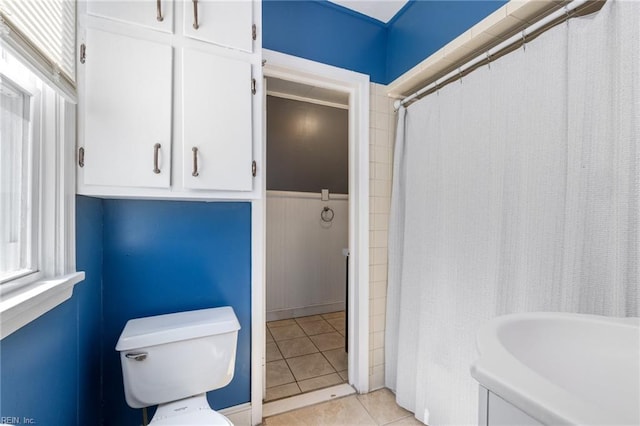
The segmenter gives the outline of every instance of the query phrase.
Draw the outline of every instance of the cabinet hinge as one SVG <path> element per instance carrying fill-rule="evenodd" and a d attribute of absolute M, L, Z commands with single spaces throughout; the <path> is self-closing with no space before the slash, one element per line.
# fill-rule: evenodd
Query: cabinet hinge
<path fill-rule="evenodd" d="M 256 93 L 256 79 L 254 78 L 252 78 L 251 85 L 251 91 L 254 96 Z"/>
<path fill-rule="evenodd" d="M 86 59 L 86 46 L 84 43 L 80 45 L 80 63 L 83 64 L 85 63 Z"/>
<path fill-rule="evenodd" d="M 253 178 L 254 177 L 256 177 L 257 173 L 257 166 L 256 161 L 252 161 L 252 167 L 251 169 Z"/>
<path fill-rule="evenodd" d="M 252 39 L 255 41 L 257 37 L 257 29 L 256 24 L 253 24 L 252 27 Z"/>
<path fill-rule="evenodd" d="M 85 151 L 84 147 L 80 147 L 78 153 L 78 164 L 80 168 L 84 167 L 84 161 Z"/>

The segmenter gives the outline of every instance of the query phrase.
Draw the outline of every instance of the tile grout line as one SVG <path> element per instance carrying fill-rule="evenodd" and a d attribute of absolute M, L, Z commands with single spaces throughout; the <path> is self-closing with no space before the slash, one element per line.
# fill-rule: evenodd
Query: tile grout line
<path fill-rule="evenodd" d="M 320 313 L 320 318 L 316 320 L 307 321 L 306 323 L 310 323 L 324 321 L 333 331 L 325 333 L 320 333 L 312 335 L 308 334 L 297 318 L 292 318 L 294 324 L 286 324 L 277 326 L 272 328 L 277 328 L 295 325 L 303 332 L 304 336 L 300 336 L 287 339 L 282 339 L 278 340 L 272 335 L 269 323 L 273 323 L 273 321 L 265 324 L 267 330 L 273 339 L 273 342 L 268 343 L 274 343 L 282 358 L 268 362 L 285 361 L 286 366 L 294 381 L 271 387 L 266 389 L 274 388 L 278 386 L 282 386 L 294 383 L 302 395 L 303 394 L 317 389 L 314 389 L 304 392 L 300 386 L 300 382 L 336 374 L 344 384 L 344 382 L 340 373 L 322 351 L 310 337 L 326 334 L 336 333 L 342 336 L 339 330 Z M 293 372 L 288 360 L 314 354 L 319 353 L 334 372 L 299 380 Z M 285 357 L 279 344 L 279 342 L 283 342 L 292 340 L 304 337 L 306 337 L 317 351 L 309 354 L 300 355 L 293 357 Z M 345 319 L 339 316 L 328 319 L 342 319 L 343 322 Z M 327 349 L 327 351 L 339 349 L 339 348 Z M 287 321 L 285 320 L 276 320 L 279 321 Z M 345 349 L 343 345 L 341 349 Z"/>
<path fill-rule="evenodd" d="M 407 410 L 408 414 L 397 418 L 387 422 L 380 422 L 376 421 L 373 415 L 368 408 L 364 405 L 360 399 L 360 395 L 356 395 L 356 398 L 361 405 L 362 405 L 365 410 L 376 423 L 377 426 L 387 426 L 395 423 L 401 420 L 411 417 L 415 417 L 413 413 Z M 395 393 L 394 395 L 394 403 L 400 408 L 401 408 L 395 400 Z M 370 392 L 372 393 L 381 391 L 385 388 Z"/>
<path fill-rule="evenodd" d="M 375 419 L 373 415 L 362 402 L 358 396 L 359 395 L 356 395 L 356 399 L 358 402 L 375 423 L 377 426 L 381 426 L 381 424 L 377 421 Z"/>
<path fill-rule="evenodd" d="M 330 374 L 337 374 L 341 378 L 338 371 L 337 370 L 334 365 L 330 362 L 326 356 L 317 346 L 310 337 L 312 336 L 307 335 L 314 345 L 319 351 L 320 353 L 323 357 L 333 369 L 334 371 L 335 372 Z M 337 330 L 332 324 L 328 322 L 326 318 L 322 317 L 322 318 L 333 330 L 339 334 Z M 306 331 L 303 328 L 303 333 L 304 331 L 306 335 Z M 330 334 L 328 333 L 322 333 L 325 334 Z"/>
<path fill-rule="evenodd" d="M 303 415 L 297 419 L 301 420 L 296 424 L 309 424 L 309 407 L 326 407 L 319 410 L 322 412 L 328 409 L 329 405 L 335 401 L 340 399 L 355 398 L 358 402 L 366 415 L 371 421 L 367 424 L 379 426 L 390 426 L 403 420 L 413 418 L 414 414 L 410 412 L 388 421 L 384 421 L 383 419 L 377 420 L 373 413 L 365 406 L 364 402 L 360 399 L 360 395 L 354 394 L 340 397 L 333 400 L 326 401 L 295 409 L 292 411 L 285 412 L 271 416 L 270 416 L 264 420 L 271 418 L 276 418 L 280 416 L 291 416 L 291 413 L 297 412 Z M 297 420 L 289 418 L 290 424 L 296 423 L 295 421 L 291 422 L 291 420 Z M 383 390 L 379 390 L 372 392 L 374 394 Z M 401 408 L 397 403 L 395 403 L 396 407 Z M 344 424 L 349 424 L 345 422 Z"/>

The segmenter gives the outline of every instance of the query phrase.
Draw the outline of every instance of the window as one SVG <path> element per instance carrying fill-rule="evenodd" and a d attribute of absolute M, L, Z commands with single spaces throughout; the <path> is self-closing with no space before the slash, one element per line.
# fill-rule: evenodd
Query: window
<path fill-rule="evenodd" d="M 34 195 L 38 192 L 37 180 L 30 177 L 35 174 L 34 154 L 37 150 L 37 134 L 32 130 L 39 101 L 36 90 L 29 91 L 12 81 L 5 75 L 0 75 L 0 139 L 1 143 L 0 158 L 0 204 L 2 208 L 2 216 L 0 216 L 0 284 L 37 272 L 37 221 L 34 212 L 37 207 Z"/>
<path fill-rule="evenodd" d="M 74 285 L 84 279 L 84 273 L 75 271 L 75 171 L 74 162 L 75 140 L 75 105 L 48 83 L 42 80 L 22 58 L 0 45 L 0 338 L 3 338 L 69 298 Z"/>

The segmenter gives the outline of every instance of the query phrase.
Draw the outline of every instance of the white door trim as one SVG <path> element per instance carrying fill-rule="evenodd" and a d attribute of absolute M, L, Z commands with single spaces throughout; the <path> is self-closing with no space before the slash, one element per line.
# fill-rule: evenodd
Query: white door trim
<path fill-rule="evenodd" d="M 266 62 L 263 69 L 265 77 L 273 77 L 349 93 L 349 246 L 351 253 L 349 260 L 349 351 L 348 355 L 349 369 L 349 383 L 360 393 L 368 393 L 369 385 L 369 123 L 370 81 L 367 75 L 304 59 L 264 49 L 263 58 Z M 263 378 L 265 339 L 264 333 L 265 315 L 265 255 L 266 149 L 262 149 L 262 175 L 261 198 L 252 202 L 252 358 L 251 391 L 252 422 L 255 426 L 262 421 Z M 263 140 L 267 137 L 264 130 Z"/>

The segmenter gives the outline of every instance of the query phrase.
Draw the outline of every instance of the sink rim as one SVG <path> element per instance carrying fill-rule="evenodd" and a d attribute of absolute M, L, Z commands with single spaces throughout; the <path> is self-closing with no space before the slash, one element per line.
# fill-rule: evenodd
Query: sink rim
<path fill-rule="evenodd" d="M 500 333 L 508 327 L 517 327 L 518 323 L 528 323 L 544 321 L 580 323 L 587 327 L 591 324 L 637 329 L 640 334 L 640 318 L 630 318 L 608 317 L 596 315 L 550 312 L 532 312 L 505 315 L 495 318 L 482 326 L 478 330 L 476 342 L 480 356 L 471 366 L 471 375 L 483 386 L 539 421 L 546 424 L 623 424 L 640 421 L 640 413 L 637 419 L 630 419 L 627 413 L 604 413 L 602 409 L 567 391 L 561 385 L 550 380 L 517 358 L 503 343 Z"/>

